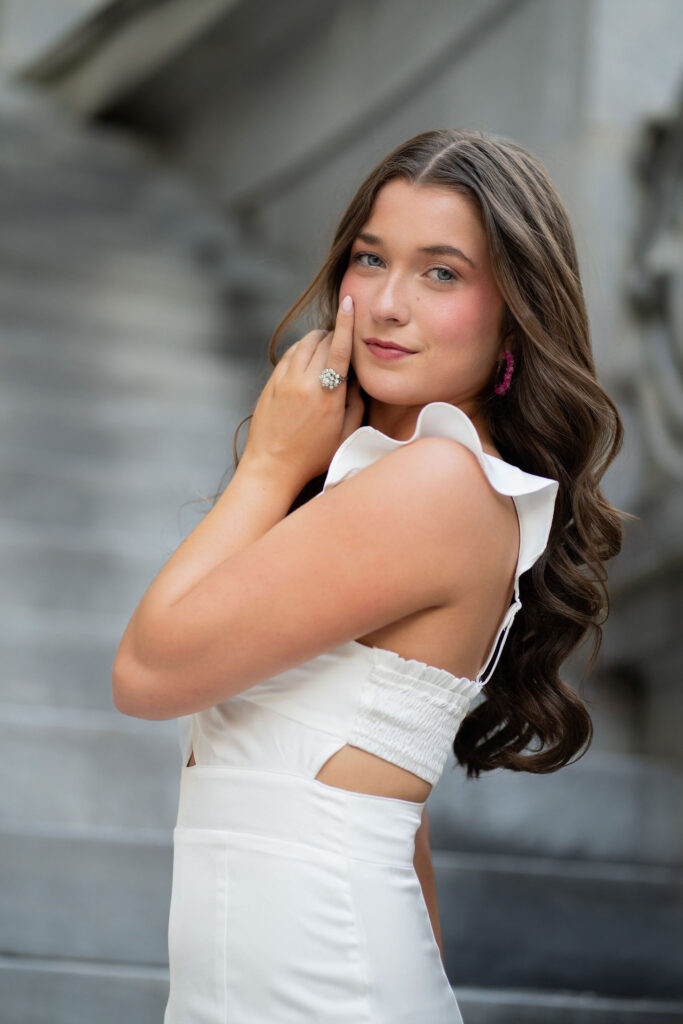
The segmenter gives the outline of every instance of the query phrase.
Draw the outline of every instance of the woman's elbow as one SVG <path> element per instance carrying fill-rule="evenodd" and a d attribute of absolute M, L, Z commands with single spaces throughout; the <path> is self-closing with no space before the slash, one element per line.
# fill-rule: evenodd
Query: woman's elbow
<path fill-rule="evenodd" d="M 165 714 L 153 697 L 154 687 L 150 685 L 150 679 L 143 679 L 144 673 L 119 653 L 115 658 L 112 668 L 112 692 L 113 704 L 118 711 L 126 715 L 139 718 L 158 720 L 174 716 Z"/>
<path fill-rule="evenodd" d="M 112 667 L 112 693 L 113 703 L 116 709 L 123 714 L 139 718 L 138 703 L 135 698 L 139 695 L 133 682 L 130 667 L 124 667 L 121 659 L 117 654 Z"/>

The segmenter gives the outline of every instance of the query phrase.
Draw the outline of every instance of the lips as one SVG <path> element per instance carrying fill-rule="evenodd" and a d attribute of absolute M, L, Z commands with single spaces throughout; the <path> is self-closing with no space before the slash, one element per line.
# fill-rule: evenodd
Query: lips
<path fill-rule="evenodd" d="M 377 348 L 388 351 L 393 351 L 408 354 L 414 354 L 414 350 L 411 350 L 392 341 L 375 338 L 365 338 L 363 340 L 365 344 L 372 348 Z"/>

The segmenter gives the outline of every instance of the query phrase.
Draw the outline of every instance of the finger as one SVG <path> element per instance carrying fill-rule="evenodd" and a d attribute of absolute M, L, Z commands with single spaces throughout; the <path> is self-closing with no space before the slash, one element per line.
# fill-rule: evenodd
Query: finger
<path fill-rule="evenodd" d="M 342 299 L 338 309 L 335 326 L 328 354 L 328 365 L 343 376 L 347 376 L 351 358 L 353 341 L 354 313 L 352 297 L 348 295 Z"/>
<path fill-rule="evenodd" d="M 309 332 L 305 335 L 297 342 L 296 349 L 291 365 L 293 370 L 297 372 L 304 372 L 308 367 L 310 362 L 322 340 L 324 339 L 328 332 L 322 329 L 316 329 Z"/>
<path fill-rule="evenodd" d="M 342 440 L 344 440 L 359 427 L 361 426 L 365 411 L 365 407 L 361 392 L 359 381 L 355 378 L 348 383 L 346 391 L 346 401 L 342 432 Z"/>
<path fill-rule="evenodd" d="M 346 311 L 340 303 L 334 331 L 328 333 L 328 336 L 321 341 L 311 361 L 311 369 L 318 373 L 327 367 L 334 369 L 343 376 L 347 376 L 350 363 L 353 340 L 353 309 Z M 341 346 L 339 342 L 340 336 L 342 340 Z"/>
<path fill-rule="evenodd" d="M 298 342 L 296 342 L 289 346 L 278 360 L 276 367 L 280 368 L 281 372 L 284 372 L 290 364 L 295 354 Z"/>
<path fill-rule="evenodd" d="M 330 365 L 329 360 L 329 353 L 334 337 L 334 331 L 329 331 L 320 341 L 316 349 L 311 358 L 309 365 L 309 371 L 317 375 L 324 369 Z"/>

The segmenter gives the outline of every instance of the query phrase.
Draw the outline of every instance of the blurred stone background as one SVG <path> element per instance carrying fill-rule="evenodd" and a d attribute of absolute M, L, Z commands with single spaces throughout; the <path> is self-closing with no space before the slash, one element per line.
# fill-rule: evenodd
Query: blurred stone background
<path fill-rule="evenodd" d="M 579 762 L 548 778 L 498 773 L 468 783 L 452 762 L 429 799 L 434 855 L 448 971 L 467 1024 L 636 1024 L 683 1020 L 681 925 L 683 659 L 681 581 L 683 500 L 683 4 L 678 0 L 245 0 L 5 0 L 0 5 L 0 424 L 0 725 L 4 782 L 0 795 L 0 1012 L 1 1024 L 141 1024 L 161 1020 L 167 991 L 166 933 L 179 758 L 175 723 L 134 720 L 116 713 L 111 701 L 111 661 L 133 607 L 171 553 L 198 522 L 232 462 L 232 431 L 252 406 L 267 372 L 265 349 L 273 328 L 319 267 L 337 217 L 366 172 L 395 144 L 431 126 L 474 126 L 516 138 L 543 159 L 569 209 L 578 243 L 600 378 L 620 406 L 627 430 L 625 448 L 605 479 L 609 499 L 638 516 L 610 573 L 612 607 L 598 664 L 583 688 L 596 722 L 595 744 Z M 579 686 L 584 658 L 568 663 L 568 677 Z"/>

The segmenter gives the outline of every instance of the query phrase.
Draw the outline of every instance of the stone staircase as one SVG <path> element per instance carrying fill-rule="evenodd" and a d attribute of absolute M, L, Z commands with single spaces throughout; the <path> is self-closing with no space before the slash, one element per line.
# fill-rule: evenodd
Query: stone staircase
<path fill-rule="evenodd" d="M 145 722 L 119 715 L 111 703 L 111 662 L 128 617 L 151 579 L 203 513 L 197 496 L 214 492 L 231 460 L 232 431 L 254 400 L 259 385 L 244 344 L 226 358 L 226 341 L 244 314 L 224 302 L 226 274 L 247 297 L 254 283 L 232 256 L 230 231 L 151 155 L 110 131 L 69 122 L 42 98 L 6 89 L 0 92 L 0 201 L 4 229 L 0 234 L 0 469 L 3 495 L 0 510 L 0 653 L 0 738 L 5 762 L 0 807 L 0 1024 L 150 1024 L 161 1019 L 168 985 L 166 935 L 179 761 L 175 722 Z M 554 777 L 520 777 L 502 773 L 472 783 L 448 769 L 430 798 L 434 859 L 448 969 L 467 1024 L 638 1024 L 683 1021 L 683 986 L 680 979 L 682 838 L 675 814 L 681 803 L 681 781 L 664 765 L 596 753 Z M 198 251 L 221 267 L 222 287 L 197 263 Z"/>
<path fill-rule="evenodd" d="M 253 361 L 223 355 L 232 322 L 222 292 L 195 254 L 220 253 L 230 240 L 228 228 L 148 153 L 108 130 L 80 128 L 42 98 L 5 87 L 0 94 L 0 202 L 3 230 L 0 234 L 0 469 L 3 493 L 0 511 L 0 647 L 3 670 L 0 685 L 0 744 L 3 750 L 4 783 L 0 791 L 0 1020 L 3 1024 L 160 1022 L 168 986 L 166 934 L 180 753 L 175 722 L 146 722 L 118 714 L 111 701 L 111 664 L 125 624 L 146 586 L 205 511 L 198 497 L 215 491 L 232 460 L 232 431 L 251 406 L 258 388 Z"/>
<path fill-rule="evenodd" d="M 622 1024 L 683 1021 L 683 979 L 680 968 L 683 933 L 683 876 L 680 866 L 682 840 L 679 809 L 683 804 L 683 780 L 665 765 L 639 758 L 595 752 L 554 776 L 528 776 L 502 772 L 468 781 L 452 761 L 429 798 L 432 845 L 448 974 L 460 1002 L 466 1024 Z"/>

